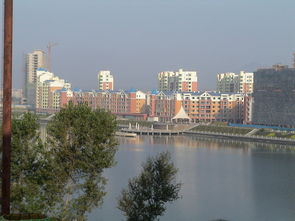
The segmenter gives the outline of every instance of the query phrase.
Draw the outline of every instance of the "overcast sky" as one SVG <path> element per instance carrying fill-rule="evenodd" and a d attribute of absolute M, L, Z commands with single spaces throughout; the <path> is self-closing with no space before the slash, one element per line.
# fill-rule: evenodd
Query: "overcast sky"
<path fill-rule="evenodd" d="M 120 89 L 136 88 L 145 90 L 157 88 L 157 73 L 161 71 L 182 69 L 198 71 L 200 89 L 215 89 L 216 76 L 217 72 L 236 72 L 240 70 L 253 71 L 258 67 L 271 65 L 275 63 L 292 64 L 292 54 L 295 50 L 295 0 L 289 0 L 14 0 L 14 87 L 22 87 L 24 80 L 23 63 L 23 54 L 38 49 L 46 50 L 47 42 L 57 42 L 58 46 L 54 47 L 52 51 L 52 60 L 53 72 L 72 83 L 75 88 L 93 89 L 97 87 L 97 71 L 107 69 L 111 70 L 115 78 L 115 88 Z"/>

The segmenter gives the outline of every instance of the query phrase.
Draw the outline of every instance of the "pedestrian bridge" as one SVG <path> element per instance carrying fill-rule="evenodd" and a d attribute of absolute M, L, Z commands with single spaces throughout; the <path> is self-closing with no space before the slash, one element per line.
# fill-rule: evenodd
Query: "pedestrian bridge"
<path fill-rule="evenodd" d="M 137 122 L 134 127 L 133 127 L 130 123 L 128 128 L 121 128 L 121 131 L 127 133 L 134 133 L 140 135 L 160 135 L 158 136 L 164 135 L 168 136 L 179 135 L 185 133 L 185 132 L 190 130 L 198 125 L 199 124 L 194 124 L 176 125 L 177 126 L 173 129 L 168 129 L 170 125 L 166 125 L 166 129 L 154 129 L 153 126 L 153 124 L 150 128 L 146 127 L 140 127 L 140 126 Z"/>

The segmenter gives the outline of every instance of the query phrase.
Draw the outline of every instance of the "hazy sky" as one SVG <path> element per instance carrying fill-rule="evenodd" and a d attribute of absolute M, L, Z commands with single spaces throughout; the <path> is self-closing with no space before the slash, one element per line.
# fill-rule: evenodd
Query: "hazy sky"
<path fill-rule="evenodd" d="M 217 72 L 233 72 L 241 70 L 252 71 L 261 66 L 269 66 L 275 63 L 292 64 L 292 54 L 295 50 L 295 0 L 289 0 L 14 0 L 14 87 L 21 87 L 24 81 L 23 62 L 23 54 L 36 49 L 46 50 L 47 42 L 57 42 L 59 46 L 53 47 L 52 58 L 53 72 L 72 83 L 74 87 L 94 89 L 97 83 L 97 71 L 104 69 L 111 70 L 115 78 L 115 87 L 125 89 L 133 87 L 145 90 L 156 88 L 157 73 L 161 71 L 178 69 L 195 70 L 199 71 L 199 83 L 201 89 L 214 89 Z"/>

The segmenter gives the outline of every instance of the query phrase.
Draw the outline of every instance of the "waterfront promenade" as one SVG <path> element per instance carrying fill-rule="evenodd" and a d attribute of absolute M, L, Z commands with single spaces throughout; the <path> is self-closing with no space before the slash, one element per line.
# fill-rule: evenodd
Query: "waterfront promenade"
<path fill-rule="evenodd" d="M 154 129 L 153 127 L 147 128 L 149 127 L 141 127 L 136 123 L 133 128 L 131 125 L 127 126 L 121 125 L 120 131 L 127 133 L 131 133 L 140 135 L 159 136 L 171 136 L 184 135 L 204 137 L 210 137 L 219 139 L 230 140 L 235 140 L 249 142 L 258 142 L 276 144 L 291 145 L 295 145 L 295 139 L 276 137 L 258 136 L 254 133 L 257 132 L 257 129 L 253 129 L 250 133 L 242 134 L 223 133 L 204 131 L 193 131 L 192 129 L 198 126 L 200 124 L 192 124 L 182 125 L 181 130 L 176 127 L 173 129 L 169 129 L 167 124 L 166 129 Z"/>
<path fill-rule="evenodd" d="M 193 131 L 192 129 L 202 124 L 188 124 L 178 125 L 171 129 L 168 124 L 162 129 L 155 129 L 153 126 L 149 127 L 142 126 L 137 123 L 132 124 L 134 125 L 128 124 L 130 125 L 125 125 L 119 124 L 118 127 L 120 132 L 140 135 L 157 136 L 174 136 L 183 135 L 203 137 L 209 137 L 226 140 L 235 140 L 247 142 L 256 142 L 276 144 L 289 145 L 295 145 L 295 139 L 275 137 L 259 136 L 255 135 L 255 132 L 257 132 L 257 129 L 253 129 L 250 133 L 244 135 L 240 134 L 225 133 L 221 133 L 205 131 Z M 43 135 L 44 138 L 46 133 L 44 129 L 49 119 L 43 119 L 39 121 L 43 126 L 41 132 Z"/>
<path fill-rule="evenodd" d="M 119 125 L 119 127 L 122 132 L 129 133 L 134 133 L 140 135 L 154 135 L 163 136 L 161 135 L 167 136 L 171 136 L 184 134 L 185 132 L 190 130 L 195 127 L 199 125 L 197 124 L 188 124 L 172 125 L 174 127 L 170 128 L 168 127 L 171 126 L 171 125 L 167 124 L 165 125 L 161 125 L 165 128 L 157 129 L 155 129 L 153 124 L 151 127 L 146 127 L 140 126 L 139 122 L 134 124 L 136 125 L 132 126 L 131 123 L 128 125 Z"/>

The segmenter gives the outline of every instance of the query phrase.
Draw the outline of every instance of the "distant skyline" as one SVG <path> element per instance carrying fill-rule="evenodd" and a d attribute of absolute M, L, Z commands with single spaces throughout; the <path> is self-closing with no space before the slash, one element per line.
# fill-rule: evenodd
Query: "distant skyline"
<path fill-rule="evenodd" d="M 97 89 L 97 74 L 99 70 L 111 70 L 115 80 L 115 88 L 120 89 L 136 88 L 144 90 L 157 89 L 157 74 L 162 71 L 183 69 L 198 71 L 200 90 L 215 89 L 216 85 L 216 74 L 222 72 L 254 71 L 259 67 L 270 66 L 277 63 L 291 65 L 293 60 L 292 56 L 295 51 L 295 17 L 294 12 L 295 4 L 294 0 L 184 0 L 51 0 L 14 0 L 14 23 L 14 88 L 21 88 L 24 83 L 24 68 L 23 54 L 39 49 L 46 51 L 46 47 L 49 42 L 57 42 L 58 46 L 52 48 L 52 70 L 56 74 L 72 83 L 74 87 L 86 89 Z M 2 24 L 3 10 L 0 10 Z"/>

